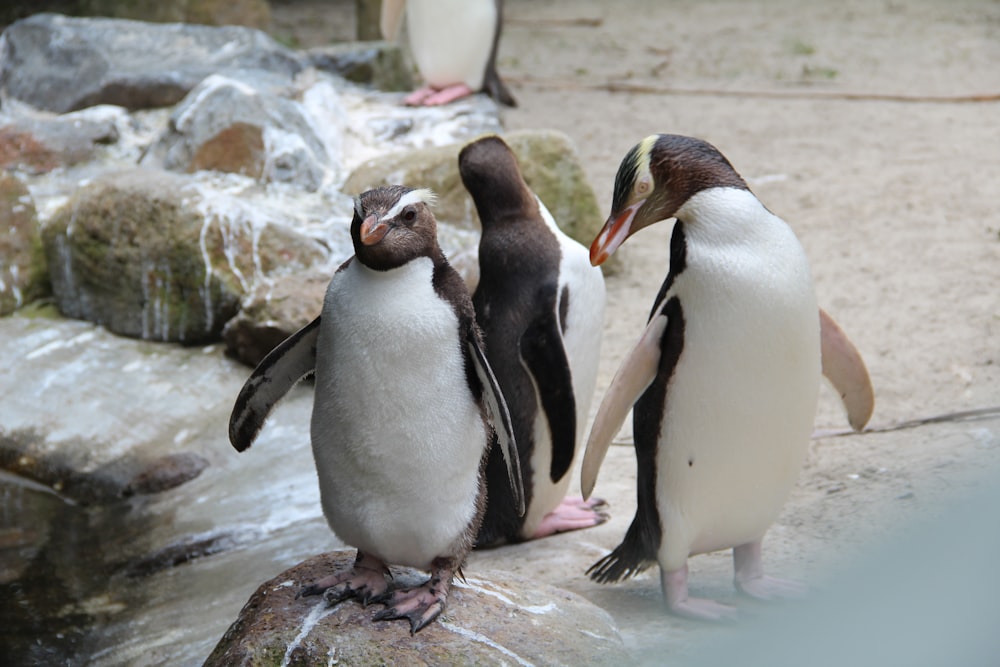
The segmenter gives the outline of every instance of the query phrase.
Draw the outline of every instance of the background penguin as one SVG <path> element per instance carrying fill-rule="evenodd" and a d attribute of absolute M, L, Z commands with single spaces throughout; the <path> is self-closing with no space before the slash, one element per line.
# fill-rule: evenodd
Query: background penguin
<path fill-rule="evenodd" d="M 473 198 L 483 226 L 479 250 L 480 279 L 472 300 L 484 335 L 486 352 L 510 409 L 520 459 L 527 510 L 523 517 L 517 515 L 509 497 L 505 466 L 497 453 L 491 453 L 487 469 L 488 507 L 477 544 L 488 545 L 504 541 L 514 542 L 603 523 L 608 516 L 600 511 L 601 501 L 565 498 L 578 441 L 582 441 L 597 373 L 606 292 L 601 269 L 590 265 L 587 249 L 562 232 L 546 209 L 524 181 L 514 154 L 502 139 L 490 135 L 465 146 L 458 157 L 462 181 Z"/>
<path fill-rule="evenodd" d="M 660 564 L 662 588 L 669 608 L 680 615 L 712 619 L 734 614 L 733 607 L 688 596 L 686 560 L 689 556 L 732 547 L 737 589 L 760 599 L 796 593 L 801 586 L 763 575 L 760 541 L 778 514 L 797 477 L 807 449 L 817 402 L 822 354 L 848 392 L 863 389 L 868 377 L 859 356 L 837 327 L 823 326 L 823 335 L 807 259 L 791 228 L 759 202 L 723 155 L 704 141 L 672 135 L 653 135 L 634 147 L 623 159 L 616 178 L 611 216 L 590 249 L 593 263 L 600 264 L 633 233 L 655 222 L 676 217 L 671 243 L 669 272 L 656 298 L 647 327 L 618 372 L 601 405 L 587 447 L 582 473 L 583 496 L 589 495 L 608 445 L 634 401 L 634 437 L 638 468 L 638 509 L 622 544 L 588 570 L 596 581 L 609 582 L 638 573 L 654 562 Z M 873 407 L 862 399 L 846 402 L 854 425 L 863 426 Z"/>
<path fill-rule="evenodd" d="M 324 514 L 336 535 L 359 550 L 353 569 L 333 574 L 304 588 L 302 594 L 322 594 L 331 604 L 350 597 L 386 604 L 375 620 L 407 618 L 414 633 L 442 613 L 453 577 L 472 547 L 485 509 L 484 465 L 492 442 L 497 440 L 506 462 L 514 512 L 524 507 L 508 412 L 483 352 L 469 293 L 438 247 L 431 192 L 392 185 L 363 193 L 356 201 L 351 231 L 356 254 L 338 269 L 329 286 L 321 316 L 273 350 L 252 373 L 236 401 L 230 424 L 230 439 L 239 452 L 249 447 L 276 401 L 314 367 L 316 379 L 311 434 Z M 416 588 L 391 590 L 386 579 L 388 563 L 430 570 L 430 581 Z"/>
<path fill-rule="evenodd" d="M 405 97 L 404 103 L 411 106 L 445 104 L 482 90 L 502 104 L 516 107 L 516 102 L 496 71 L 496 58 L 502 24 L 503 0 L 383 0 L 380 24 L 385 39 L 396 39 L 405 5 L 410 49 L 419 70 L 427 85 Z"/>

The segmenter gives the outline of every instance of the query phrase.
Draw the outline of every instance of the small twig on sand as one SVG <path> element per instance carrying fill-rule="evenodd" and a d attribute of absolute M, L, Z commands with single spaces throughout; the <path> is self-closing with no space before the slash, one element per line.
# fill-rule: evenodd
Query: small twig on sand
<path fill-rule="evenodd" d="M 975 409 L 945 413 L 933 416 L 913 419 L 889 425 L 867 427 L 861 431 L 856 431 L 852 429 L 818 429 L 811 435 L 812 439 L 852 436 L 891 432 L 909 429 L 931 424 L 958 422 L 968 422 L 1000 418 L 1000 406 Z M 631 446 L 635 443 L 631 437 L 616 438 L 612 444 L 617 445 Z"/>
<path fill-rule="evenodd" d="M 860 101 L 881 101 L 915 103 L 942 103 L 946 104 L 995 102 L 1000 101 L 1000 93 L 973 94 L 967 95 L 927 95 L 887 93 L 858 93 L 823 90 L 740 90 L 685 88 L 619 81 L 608 81 L 600 83 L 584 83 L 555 79 L 545 79 L 533 77 L 517 77 L 509 76 L 504 77 L 510 82 L 522 85 L 533 85 L 549 89 L 572 90 L 591 90 L 616 93 L 753 98 L 780 99 L 814 99 Z"/>
<path fill-rule="evenodd" d="M 579 18 L 557 19 L 552 18 L 544 19 L 512 18 L 505 18 L 505 23 L 510 24 L 537 27 L 601 27 L 603 24 L 603 18 L 597 18 L 577 17 Z"/>
<path fill-rule="evenodd" d="M 967 422 L 1000 418 L 1000 406 L 951 412 L 928 417 L 913 419 L 890 425 L 867 427 L 860 432 L 849 429 L 816 431 L 812 438 L 836 437 L 882 433 L 904 430 L 931 424 L 957 422 Z"/>

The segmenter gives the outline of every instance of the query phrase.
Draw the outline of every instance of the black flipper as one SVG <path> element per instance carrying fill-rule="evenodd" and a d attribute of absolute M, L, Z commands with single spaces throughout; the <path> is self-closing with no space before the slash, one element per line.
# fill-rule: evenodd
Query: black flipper
<path fill-rule="evenodd" d="M 273 408 L 301 379 L 314 372 L 316 360 L 316 343 L 319 331 L 320 316 L 292 335 L 271 351 L 255 368 L 237 397 L 229 423 L 229 438 L 235 449 L 242 452 L 251 446 Z"/>
<path fill-rule="evenodd" d="M 552 454 L 550 476 L 552 482 L 557 482 L 568 472 L 574 458 L 576 439 L 576 411 L 571 372 L 563 345 L 560 326 L 555 312 L 547 311 L 530 325 L 520 340 L 520 352 L 527 368 L 534 380 L 549 425 L 552 444 Z"/>
<path fill-rule="evenodd" d="M 661 427 L 666 410 L 667 389 L 682 351 L 685 325 L 680 301 L 675 297 L 670 297 L 652 314 L 666 317 L 666 324 L 660 339 L 660 354 L 655 378 L 636 403 L 633 410 L 634 443 L 637 461 L 637 512 L 621 544 L 609 554 L 590 567 L 587 572 L 593 580 L 603 583 L 613 582 L 636 575 L 655 563 L 662 538 L 662 531 L 656 498 L 657 452 Z"/>
<path fill-rule="evenodd" d="M 482 385 L 483 391 L 483 403 L 487 411 L 487 415 L 495 430 L 498 444 L 506 464 L 508 479 L 513 495 L 513 501 L 519 516 L 523 516 L 525 509 L 525 501 L 518 452 L 516 446 L 513 427 L 508 409 L 499 385 L 476 336 L 470 334 L 466 340 L 475 371 Z"/>

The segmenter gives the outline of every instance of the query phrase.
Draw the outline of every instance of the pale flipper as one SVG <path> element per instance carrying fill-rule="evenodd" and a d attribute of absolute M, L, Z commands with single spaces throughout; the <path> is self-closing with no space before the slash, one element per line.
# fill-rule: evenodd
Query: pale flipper
<path fill-rule="evenodd" d="M 242 452 L 251 446 L 268 416 L 279 401 L 304 377 L 314 372 L 316 360 L 316 343 L 319 331 L 320 317 L 310 323 L 288 338 L 275 348 L 259 363 L 245 383 L 235 402 L 229 425 L 229 437 L 233 447 Z"/>
<path fill-rule="evenodd" d="M 497 444 L 501 449 L 506 465 L 509 482 L 513 493 L 513 499 L 519 516 L 523 516 L 525 511 L 525 501 L 518 455 L 513 434 L 513 428 L 509 411 L 494 374 L 481 347 L 473 336 L 468 336 L 467 343 L 475 371 L 483 388 L 483 401 L 488 418 L 493 425 L 497 438 Z"/>
<path fill-rule="evenodd" d="M 667 325 L 667 315 L 659 314 L 650 321 L 636 345 L 630 352 L 614 377 L 601 403 L 589 435 L 581 470 L 581 486 L 583 498 L 589 498 L 596 482 L 597 474 L 613 438 L 620 428 L 633 405 L 655 378 L 661 354 L 660 344 Z"/>
<path fill-rule="evenodd" d="M 851 427 L 857 431 L 862 430 L 870 418 L 874 409 L 874 393 L 869 374 L 860 353 L 840 327 L 824 310 L 820 309 L 822 371 L 838 393 L 845 407 Z"/>

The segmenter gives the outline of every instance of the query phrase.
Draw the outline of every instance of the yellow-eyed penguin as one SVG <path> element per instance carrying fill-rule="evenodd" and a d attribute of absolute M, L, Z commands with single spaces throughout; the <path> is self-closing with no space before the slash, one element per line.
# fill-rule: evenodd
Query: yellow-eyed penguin
<path fill-rule="evenodd" d="M 363 193 L 356 200 L 351 232 L 356 254 L 339 268 L 330 282 L 320 317 L 278 346 L 256 367 L 237 399 L 230 423 L 230 439 L 239 452 L 250 446 L 274 405 L 297 381 L 315 369 L 315 399 L 311 425 L 312 446 L 319 479 L 323 511 L 333 532 L 358 550 L 355 565 L 303 588 L 302 595 L 321 594 L 331 604 L 352 597 L 386 604 L 375 620 L 407 618 L 414 633 L 436 618 L 444 608 L 452 580 L 473 545 L 485 507 L 484 468 L 493 441 L 505 456 L 515 512 L 524 507 L 517 458 L 506 405 L 485 356 L 469 293 L 438 245 L 430 191 L 389 185 Z M 431 571 L 431 578 L 419 588 L 391 590 L 386 579 L 389 563 Z"/>
<path fill-rule="evenodd" d="M 498 102 L 510 106 L 516 106 L 516 101 L 496 72 L 496 59 L 503 17 L 503 0 L 383 0 L 380 27 L 385 39 L 395 39 L 405 10 L 410 49 L 419 70 L 427 85 L 407 96 L 403 103 L 412 106 L 442 105 L 483 90 Z"/>
<path fill-rule="evenodd" d="M 653 135 L 636 145 L 623 159 L 616 178 L 611 216 L 590 249 L 592 262 L 600 265 L 627 237 L 655 222 L 676 217 L 670 248 L 669 272 L 656 298 L 647 327 L 617 373 L 599 409 L 588 443 L 582 469 L 582 492 L 588 497 L 611 439 L 632 407 L 637 463 L 638 511 L 621 545 L 587 570 L 595 581 L 609 582 L 633 575 L 658 562 L 662 587 L 669 609 L 683 616 L 714 619 L 734 614 L 733 607 L 688 596 L 687 557 L 732 547 L 737 588 L 752 597 L 767 598 L 796 592 L 800 585 L 765 576 L 761 559 L 761 539 L 778 514 L 799 473 L 813 426 L 822 364 L 845 399 L 852 425 L 861 429 L 871 413 L 872 397 L 867 371 L 852 344 L 817 306 L 806 255 L 789 226 L 765 208 L 721 153 L 703 140 L 673 135 Z"/>
<path fill-rule="evenodd" d="M 518 517 L 509 497 L 506 468 L 498 452 L 491 453 L 487 469 L 488 498 L 487 509 L 477 544 L 485 545 L 526 540 L 603 523 L 607 518 L 600 501 L 565 497 L 575 454 L 582 442 L 597 374 L 605 301 L 605 287 L 601 269 L 590 264 L 588 250 L 559 229 L 548 210 L 524 181 L 515 154 L 499 136 L 486 136 L 466 145 L 459 154 L 459 171 L 464 184 L 472 196 L 482 223 L 479 257 L 480 277 L 473 299 L 479 325 L 483 331 L 487 355 L 509 407 L 520 459 L 526 513 Z"/>

